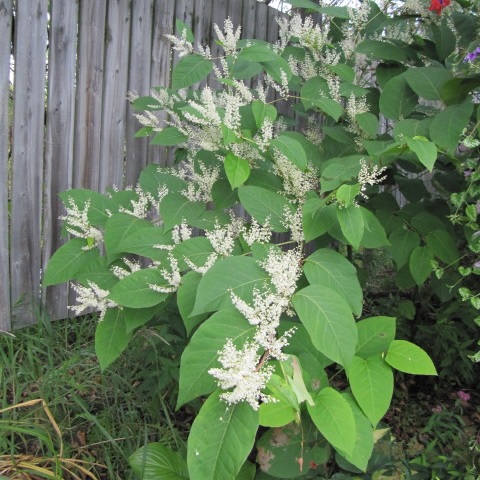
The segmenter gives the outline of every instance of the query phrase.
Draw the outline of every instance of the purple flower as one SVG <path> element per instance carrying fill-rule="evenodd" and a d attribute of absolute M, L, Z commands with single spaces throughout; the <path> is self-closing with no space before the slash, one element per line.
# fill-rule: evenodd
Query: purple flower
<path fill-rule="evenodd" d="M 476 268 L 480 268 L 480 260 L 478 260 L 478 261 L 474 263 L 473 267 Z"/>
<path fill-rule="evenodd" d="M 480 54 L 480 46 L 473 51 L 468 53 L 467 54 L 464 59 L 464 62 L 471 62 L 475 61 Z"/>
<path fill-rule="evenodd" d="M 467 393 L 462 390 L 461 390 L 457 392 L 457 394 L 458 398 L 462 401 L 467 402 L 469 401 L 471 397 L 470 394 Z"/>

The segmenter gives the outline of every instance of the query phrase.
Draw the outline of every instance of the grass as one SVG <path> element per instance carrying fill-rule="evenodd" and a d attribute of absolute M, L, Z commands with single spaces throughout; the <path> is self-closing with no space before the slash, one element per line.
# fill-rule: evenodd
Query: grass
<path fill-rule="evenodd" d="M 171 384 L 176 361 L 170 344 L 162 334 L 162 326 L 144 328 L 132 340 L 132 347 L 106 372 L 101 372 L 94 351 L 94 333 L 97 320 L 93 316 L 50 323 L 44 320 L 34 326 L 0 337 L 0 411 L 2 418 L 0 425 L 0 472 L 6 478 L 84 478 L 116 480 L 135 479 L 128 466 L 128 458 L 137 449 L 149 441 L 159 441 L 178 447 L 182 441 L 173 423 Z"/>

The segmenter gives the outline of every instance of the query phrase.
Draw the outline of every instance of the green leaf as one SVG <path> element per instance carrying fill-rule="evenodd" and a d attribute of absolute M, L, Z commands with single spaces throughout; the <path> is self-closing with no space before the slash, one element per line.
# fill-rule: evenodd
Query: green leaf
<path fill-rule="evenodd" d="M 173 192 L 166 195 L 162 200 L 160 206 L 160 212 L 164 222 L 164 227 L 165 231 L 171 230 L 175 225 L 179 225 L 185 220 L 187 224 L 190 224 L 199 218 L 206 209 L 206 205 L 204 203 L 191 201 L 180 193 Z"/>
<path fill-rule="evenodd" d="M 178 128 L 174 127 L 166 127 L 155 135 L 151 142 L 152 145 L 157 145 L 170 146 L 177 145 L 186 141 L 189 138 L 181 132 Z"/>
<path fill-rule="evenodd" d="M 137 271 L 121 279 L 111 290 L 108 298 L 122 306 L 133 308 L 144 308 L 156 305 L 162 302 L 167 298 L 167 294 L 155 291 L 149 286 L 152 284 L 161 285 L 165 285 L 166 282 L 157 269 L 150 268 Z"/>
<path fill-rule="evenodd" d="M 253 480 L 255 479 L 256 471 L 256 466 L 252 463 L 248 461 L 246 461 L 243 465 L 238 474 L 235 478 L 235 480 Z"/>
<path fill-rule="evenodd" d="M 415 153 L 420 161 L 428 170 L 432 171 L 435 162 L 437 158 L 437 149 L 435 144 L 421 137 L 417 138 L 406 138 L 407 146 L 408 144 L 409 149 Z"/>
<path fill-rule="evenodd" d="M 432 23 L 431 27 L 433 35 L 435 47 L 440 60 L 443 61 L 448 57 L 455 51 L 455 47 L 457 43 L 455 35 L 452 31 L 450 27 L 445 24 L 440 24 Z"/>
<path fill-rule="evenodd" d="M 140 173 L 139 184 L 143 191 L 150 193 L 154 198 L 158 199 L 159 190 L 166 186 L 171 192 L 179 192 L 187 187 L 187 182 L 172 174 L 164 171 L 162 169 L 158 164 L 150 164 Z"/>
<path fill-rule="evenodd" d="M 432 251 L 426 246 L 420 246 L 415 248 L 412 252 L 410 256 L 409 263 L 409 267 L 411 274 L 417 285 L 422 285 L 431 273 L 433 269 L 432 262 L 434 258 Z"/>
<path fill-rule="evenodd" d="M 315 406 L 311 406 L 307 404 L 308 411 L 313 421 L 321 433 L 328 441 L 335 448 L 348 453 L 352 453 L 355 444 L 356 434 L 355 419 L 351 407 L 342 395 L 331 387 L 326 387 L 319 392 L 315 399 Z"/>
<path fill-rule="evenodd" d="M 234 480 L 251 451 L 253 447 L 258 427 L 258 411 L 253 410 L 249 404 L 243 403 L 228 405 L 219 399 L 220 393 L 215 391 L 204 403 L 192 425 L 188 439 L 187 461 L 190 480 Z"/>
<path fill-rule="evenodd" d="M 440 92 L 444 84 L 453 77 L 446 69 L 434 67 L 418 67 L 416 68 L 409 68 L 404 74 L 406 81 L 414 92 L 421 97 L 427 100 L 441 100 Z"/>
<path fill-rule="evenodd" d="M 379 59 L 386 60 L 391 60 L 399 62 L 403 62 L 407 60 L 405 53 L 401 48 L 385 41 L 375 40 L 371 40 L 367 39 L 360 43 L 357 47 L 356 51 Z"/>
<path fill-rule="evenodd" d="M 344 366 L 348 364 L 353 357 L 357 341 L 357 331 L 350 307 L 338 293 L 331 289 L 315 284 L 298 291 L 292 298 L 292 302 L 299 317 L 306 328 L 315 347 L 328 358 Z"/>
<path fill-rule="evenodd" d="M 386 233 L 384 228 L 376 216 L 369 210 L 363 207 L 358 207 L 362 213 L 364 224 L 364 231 L 363 236 L 361 241 L 361 245 L 365 248 L 378 248 L 390 245 L 390 243 L 386 237 Z"/>
<path fill-rule="evenodd" d="M 226 155 L 224 162 L 224 166 L 226 174 L 232 189 L 234 189 L 244 184 L 248 178 L 250 174 L 250 166 L 248 161 L 238 157 L 231 152 Z"/>
<path fill-rule="evenodd" d="M 369 112 L 360 113 L 355 115 L 355 119 L 358 124 L 370 137 L 375 138 L 378 132 L 378 119 L 373 113 Z"/>
<path fill-rule="evenodd" d="M 418 97 L 408 84 L 404 75 L 398 75 L 389 80 L 382 91 L 379 102 L 379 107 L 382 114 L 386 117 L 392 119 L 399 119 L 408 117 L 410 115 L 417 105 Z"/>
<path fill-rule="evenodd" d="M 347 372 L 352 392 L 360 407 L 374 426 L 381 420 L 389 408 L 393 392 L 393 373 L 391 368 L 386 364 L 381 355 L 371 357 L 363 358 L 355 356 L 348 368 Z"/>
<path fill-rule="evenodd" d="M 198 54 L 183 56 L 178 63 L 174 66 L 172 74 L 172 89 L 177 90 L 188 87 L 206 78 L 210 73 L 213 68 L 213 62 L 205 58 Z"/>
<path fill-rule="evenodd" d="M 389 239 L 391 246 L 388 250 L 389 250 L 396 264 L 398 269 L 407 263 L 413 250 L 420 245 L 420 236 L 415 232 L 401 228 L 402 229 L 395 230 L 390 234 Z"/>
<path fill-rule="evenodd" d="M 218 260 L 203 276 L 199 284 L 194 308 L 191 314 L 195 315 L 231 307 L 230 292 L 233 292 L 245 301 L 252 300 L 252 293 L 255 288 L 259 288 L 269 279 L 269 275 L 261 268 L 253 258 L 241 256 L 233 256 Z"/>
<path fill-rule="evenodd" d="M 266 44 L 255 44 L 250 46 L 243 48 L 239 54 L 238 53 L 238 58 L 242 60 L 247 60 L 251 62 L 264 62 L 275 61 L 279 59 L 279 55 L 274 52 L 270 45 Z"/>
<path fill-rule="evenodd" d="M 308 200 L 307 200 L 303 206 L 302 223 L 305 239 L 308 242 L 326 233 L 336 222 L 335 204 L 326 205 L 324 201 L 317 198 L 313 198 Z"/>
<path fill-rule="evenodd" d="M 321 13 L 323 13 L 328 16 L 335 18 L 345 19 L 349 19 L 350 17 L 349 9 L 347 7 L 337 6 L 324 6 L 316 9 Z"/>
<path fill-rule="evenodd" d="M 327 81 L 323 77 L 315 76 L 305 82 L 301 88 L 300 94 L 301 100 L 306 110 L 310 109 L 314 106 L 314 102 L 320 98 L 324 98 L 328 95 L 330 91 Z"/>
<path fill-rule="evenodd" d="M 280 194 L 261 187 L 253 186 L 241 186 L 238 190 L 239 197 L 242 205 L 253 218 L 261 224 L 265 224 L 267 220 L 273 231 L 278 232 L 284 232 L 288 230 L 284 225 L 284 213 L 286 209 L 292 211 L 293 207 L 287 198 Z"/>
<path fill-rule="evenodd" d="M 342 393 L 343 398 L 347 401 L 351 408 L 355 419 L 356 435 L 355 445 L 351 454 L 347 454 L 344 452 L 339 452 L 348 462 L 364 472 L 367 470 L 368 463 L 371 457 L 374 446 L 374 438 L 372 425 L 368 419 L 361 410 L 352 395 L 348 393 Z"/>
<path fill-rule="evenodd" d="M 156 442 L 149 443 L 135 451 L 129 458 L 129 463 L 136 475 L 143 480 L 185 480 L 189 479 L 187 465 L 185 459 L 178 453 L 173 451 L 166 446 Z"/>
<path fill-rule="evenodd" d="M 441 95 L 443 102 L 447 105 L 451 105 L 461 103 L 467 98 L 468 94 L 480 86 L 480 78 L 477 74 L 473 76 L 465 77 L 456 77 L 444 84 L 441 91 Z"/>
<path fill-rule="evenodd" d="M 255 329 L 236 309 L 230 308 L 218 311 L 198 327 L 182 354 L 180 368 L 179 393 L 177 404 L 177 409 L 186 403 L 200 396 L 213 392 L 216 388 L 215 379 L 208 373 L 209 369 L 220 366 L 218 360 L 218 352 L 223 349 L 227 339 L 231 339 L 235 346 L 240 347 L 253 336 Z"/>
<path fill-rule="evenodd" d="M 346 259 L 341 255 L 333 250 L 325 248 L 317 250 L 306 259 L 304 266 L 304 272 L 310 284 L 323 286 L 336 291 L 349 305 L 355 315 L 360 315 L 362 310 L 363 295 L 361 287 L 357 277 L 357 272 L 354 266 Z"/>
<path fill-rule="evenodd" d="M 296 416 L 296 411 L 287 401 L 281 398 L 274 402 L 263 403 L 259 409 L 259 425 L 267 427 L 281 427 L 295 420 Z"/>
<path fill-rule="evenodd" d="M 365 224 L 364 223 L 364 217 L 362 211 L 352 204 L 351 206 L 343 208 L 337 207 L 336 212 L 342 233 L 350 244 L 351 244 L 357 251 L 361 243 L 364 233 Z"/>
<path fill-rule="evenodd" d="M 444 230 L 437 229 L 430 232 L 425 239 L 427 245 L 433 254 L 445 263 L 448 264 L 452 264 L 459 260 L 460 255 L 457 248 L 453 237 L 449 233 Z"/>
<path fill-rule="evenodd" d="M 310 105 L 319 108 L 323 112 L 328 115 L 337 122 L 341 116 L 343 112 L 343 108 L 341 104 L 334 100 L 330 98 L 325 98 L 319 97 L 321 98 L 309 99 Z"/>
<path fill-rule="evenodd" d="M 397 370 L 407 373 L 417 375 L 437 375 L 435 367 L 432 361 L 426 352 L 415 344 L 404 340 L 394 340 L 391 344 L 385 359 L 388 364 Z"/>
<path fill-rule="evenodd" d="M 49 260 L 43 280 L 43 286 L 48 286 L 67 282 L 73 279 L 86 266 L 99 258 L 99 252 L 97 248 L 86 250 L 82 249 L 87 247 L 87 240 L 80 238 L 73 238 L 58 249 Z"/>
<path fill-rule="evenodd" d="M 306 169 L 308 161 L 307 156 L 302 144 L 295 139 L 285 135 L 280 135 L 276 138 L 270 142 L 270 149 L 273 156 L 274 156 L 274 148 L 276 148 L 287 157 L 290 162 L 301 170 L 303 171 Z"/>
<path fill-rule="evenodd" d="M 176 19 L 175 24 L 175 29 L 176 35 L 182 37 L 184 32 L 185 32 L 186 36 L 186 40 L 191 43 L 195 42 L 194 41 L 194 37 L 193 33 L 189 27 L 182 21 L 178 19 Z"/>
<path fill-rule="evenodd" d="M 358 332 L 358 341 L 355 354 L 359 357 L 366 358 L 386 352 L 395 337 L 396 327 L 396 321 L 395 317 L 378 316 L 362 319 L 356 324 Z"/>
<path fill-rule="evenodd" d="M 319 5 L 314 2 L 311 0 L 285 0 L 285 2 L 293 6 L 294 7 L 301 8 L 305 8 L 314 10 L 319 11 L 320 9 Z"/>
<path fill-rule="evenodd" d="M 273 122 L 277 117 L 277 112 L 276 108 L 272 105 L 263 103 L 264 102 L 255 99 L 252 103 L 252 112 L 255 119 L 256 124 L 257 128 L 261 128 L 265 119 L 268 119 Z"/>
<path fill-rule="evenodd" d="M 161 260 L 165 258 L 165 250 L 153 247 L 156 245 L 174 245 L 170 234 L 165 234 L 162 227 L 156 227 L 151 224 L 145 228 L 141 227 L 132 231 L 131 229 L 127 235 L 121 239 L 119 243 L 114 248 L 112 253 L 130 253 L 156 260 Z"/>
<path fill-rule="evenodd" d="M 322 171 L 320 184 L 321 184 L 322 193 L 333 190 L 345 182 L 349 182 L 352 178 L 357 177 L 361 167 L 360 160 L 364 158 L 364 156 L 356 155 L 350 155 L 350 156 L 339 158 L 333 158 L 324 164 Z"/>
<path fill-rule="evenodd" d="M 464 128 L 467 126 L 473 111 L 473 103 L 468 100 L 460 104 L 447 107 L 434 117 L 430 127 L 430 137 L 439 147 L 444 148 L 452 155 L 454 155 Z"/>
<path fill-rule="evenodd" d="M 140 219 L 132 215 L 120 212 L 112 215 L 106 223 L 104 236 L 105 248 L 109 262 L 110 262 L 117 257 L 119 253 L 124 253 L 121 246 L 125 241 L 125 239 L 139 230 L 152 227 L 151 223 L 145 220 Z"/>
<path fill-rule="evenodd" d="M 114 308 L 116 309 L 108 309 L 102 321 L 98 323 L 95 333 L 95 351 L 100 364 L 101 370 L 104 371 L 113 361 L 117 359 L 126 348 L 132 335 L 126 331 L 125 316 L 123 309 Z"/>
<path fill-rule="evenodd" d="M 185 326 L 186 332 L 189 337 L 194 328 L 206 318 L 206 314 L 204 314 L 193 316 L 190 315 L 194 306 L 198 285 L 202 277 L 199 273 L 192 271 L 182 276 L 182 280 L 177 291 L 177 305 Z"/>

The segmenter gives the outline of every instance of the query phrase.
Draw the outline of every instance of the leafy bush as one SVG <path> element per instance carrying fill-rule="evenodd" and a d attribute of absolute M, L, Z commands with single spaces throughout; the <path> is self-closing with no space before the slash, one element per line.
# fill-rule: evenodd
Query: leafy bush
<path fill-rule="evenodd" d="M 355 260 L 355 253 L 384 248 L 393 258 L 395 284 L 401 289 L 429 287 L 442 302 L 452 297 L 461 278 L 457 272 L 464 239 L 450 222 L 449 193 L 466 191 L 462 162 L 476 162 L 477 146 L 463 152 L 457 149 L 462 138 L 476 140 L 478 108 L 471 94 L 480 84 L 463 59 L 475 38 L 479 12 L 458 7 L 440 16 L 428 11 L 410 12 L 407 5 L 394 12 L 382 11 L 374 2 L 363 2 L 358 9 L 320 6 L 308 0 L 291 0 L 292 5 L 309 8 L 322 16 L 322 27 L 299 15 L 279 20 L 281 37 L 275 45 L 252 39 L 242 40 L 230 21 L 216 30 L 223 55 L 213 59 L 208 48 L 192 45 L 193 33 L 179 21 L 177 37 L 169 37 L 181 58 L 172 71 L 172 88 L 158 87 L 147 97 L 131 98 L 143 127 L 137 135 L 153 135 L 152 144 L 175 148 L 175 167 L 147 166 L 134 189 L 103 194 L 75 189 L 61 194 L 66 208 L 65 229 L 72 237 L 51 259 L 43 282 L 48 285 L 75 280 L 76 314 L 93 307 L 101 312 L 95 340 L 100 365 L 106 369 L 127 347 L 134 331 L 165 312 L 165 304 L 175 301 L 189 340 L 181 356 L 177 408 L 190 404 L 197 412 L 189 434 L 186 458 L 158 444 L 147 445 L 130 462 L 141 478 L 245 479 L 325 476 L 334 450 L 336 462 L 349 471 L 366 471 L 379 434 L 379 422 L 389 407 L 394 387 L 393 370 L 419 375 L 436 375 L 435 367 L 424 350 L 405 339 L 396 339 L 396 321 L 388 305 L 377 316 L 363 316 L 362 268 Z M 439 188 L 431 193 L 417 176 L 432 171 Z M 469 193 L 458 201 L 473 224 L 473 198 Z M 400 207 L 391 191 L 397 188 L 410 202 Z M 252 462 L 254 446 L 259 473 Z M 479 273 L 474 265 L 469 274 Z"/>

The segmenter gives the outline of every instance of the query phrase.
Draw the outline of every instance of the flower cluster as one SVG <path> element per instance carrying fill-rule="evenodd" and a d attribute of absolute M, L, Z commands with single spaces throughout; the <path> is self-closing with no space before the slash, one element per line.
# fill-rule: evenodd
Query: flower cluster
<path fill-rule="evenodd" d="M 441 14 L 442 10 L 449 5 L 450 5 L 450 0 L 431 0 L 431 4 L 430 5 L 429 10 L 437 13 L 438 15 Z"/>
<path fill-rule="evenodd" d="M 296 288 L 296 283 L 300 275 L 300 251 L 296 249 L 285 252 L 272 248 L 265 261 L 259 263 L 269 274 L 274 291 L 267 286 L 261 291 L 257 289 L 253 291 L 253 306 L 246 302 L 232 291 L 231 298 L 233 305 L 248 321 L 252 325 L 256 326 L 252 339 L 244 344 L 240 350 L 236 349 L 231 339 L 228 339 L 224 347 L 219 353 L 219 358 L 222 368 L 213 368 L 208 371 L 216 380 L 222 390 L 231 390 L 222 394 L 221 398 L 228 403 L 233 404 L 246 400 L 255 410 L 259 408 L 261 402 L 275 401 L 262 392 L 269 380 L 274 368 L 266 362 L 271 358 L 282 360 L 287 358 L 282 350 L 288 343 L 288 338 L 293 334 L 293 330 L 289 330 L 279 337 L 277 332 L 280 322 L 281 315 L 288 310 L 290 299 Z"/>
<path fill-rule="evenodd" d="M 361 158 L 360 163 L 361 167 L 358 176 L 358 182 L 360 185 L 360 193 L 364 198 L 368 198 L 365 192 L 368 185 L 373 185 L 381 183 L 387 176 L 383 173 L 386 171 L 386 167 L 380 167 L 376 165 L 367 164 L 365 160 Z"/>
<path fill-rule="evenodd" d="M 465 56 L 464 61 L 472 63 L 473 62 L 480 56 L 480 47 L 479 45 L 476 49 L 471 52 L 470 52 Z"/>
<path fill-rule="evenodd" d="M 108 308 L 114 308 L 118 306 L 115 302 L 107 298 L 110 292 L 101 288 L 95 283 L 91 281 L 88 281 L 88 287 L 81 285 L 72 284 L 72 288 L 76 294 L 76 300 L 77 304 L 67 307 L 77 315 L 79 315 L 89 308 L 99 312 L 99 321 L 103 320 Z"/>

